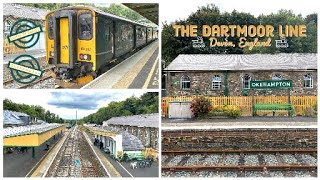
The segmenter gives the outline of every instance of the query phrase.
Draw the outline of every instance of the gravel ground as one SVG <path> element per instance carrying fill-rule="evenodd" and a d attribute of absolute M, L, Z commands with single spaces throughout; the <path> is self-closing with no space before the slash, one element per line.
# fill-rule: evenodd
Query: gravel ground
<path fill-rule="evenodd" d="M 228 166 L 229 165 L 238 165 L 238 160 L 240 156 L 237 154 L 227 154 L 225 160 L 224 165 Z"/>
<path fill-rule="evenodd" d="M 200 159 L 203 159 L 203 155 L 199 154 L 195 154 L 197 155 L 191 155 L 190 157 L 184 165 L 185 166 L 190 166 L 201 165 L 203 164 L 203 160 Z"/>
<path fill-rule="evenodd" d="M 294 171 L 295 176 L 293 177 L 312 177 L 310 173 L 306 171 Z"/>
<path fill-rule="evenodd" d="M 278 163 L 278 162 L 275 155 L 271 154 L 265 154 L 264 157 L 266 164 L 267 165 L 277 165 Z"/>
<path fill-rule="evenodd" d="M 245 163 L 243 164 L 248 165 L 259 165 L 258 156 L 256 155 L 245 155 L 244 159 L 245 161 Z"/>
<path fill-rule="evenodd" d="M 283 158 L 285 164 L 293 165 L 294 164 L 299 164 L 297 160 L 294 156 L 295 155 L 289 154 L 283 154 L 279 155 Z"/>
<path fill-rule="evenodd" d="M 263 176 L 262 172 L 258 171 L 246 171 L 245 173 L 245 177 L 263 177 Z"/>
<path fill-rule="evenodd" d="M 210 154 L 212 155 L 208 155 L 203 162 L 203 165 L 209 165 L 213 166 L 218 165 L 219 160 L 221 157 L 221 155 L 217 154 Z"/>
<path fill-rule="evenodd" d="M 185 155 L 178 155 L 174 157 L 171 161 L 166 164 L 166 166 L 177 166 L 177 164 L 181 161 L 184 156 Z"/>
<path fill-rule="evenodd" d="M 210 178 L 225 177 L 232 178 L 237 177 L 237 175 L 236 171 L 225 171 L 221 172 L 205 171 L 198 171 L 194 174 L 190 172 L 186 171 L 171 172 L 169 171 L 162 171 L 161 176 L 163 177 L 167 177 L 186 178 L 194 177 L 203 178 Z M 292 173 L 293 177 L 314 177 L 307 171 L 292 171 Z M 246 171 L 245 173 L 245 177 L 264 177 L 264 174 L 260 171 Z M 269 171 L 270 178 L 271 177 L 275 177 L 277 178 L 286 177 L 282 171 Z"/>
<path fill-rule="evenodd" d="M 165 164 L 165 160 L 170 156 L 165 155 L 161 155 L 161 166 L 164 166 Z"/>
<path fill-rule="evenodd" d="M 269 175 L 272 177 L 284 177 L 284 174 L 280 171 L 272 171 L 268 173 L 270 174 Z"/>
<path fill-rule="evenodd" d="M 317 159 L 312 156 L 308 154 L 302 154 L 302 156 L 304 163 L 312 165 L 317 165 Z"/>

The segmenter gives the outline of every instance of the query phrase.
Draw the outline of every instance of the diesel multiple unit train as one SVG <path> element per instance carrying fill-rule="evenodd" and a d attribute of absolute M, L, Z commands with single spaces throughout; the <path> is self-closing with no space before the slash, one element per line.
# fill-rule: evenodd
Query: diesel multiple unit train
<path fill-rule="evenodd" d="M 143 25 L 102 11 L 98 9 L 86 6 L 72 6 L 49 12 L 45 17 L 46 23 L 46 56 L 48 64 L 56 65 L 54 71 L 56 75 L 57 83 L 61 86 L 68 87 L 81 86 L 91 81 L 100 73 L 104 67 L 115 63 L 125 56 L 132 53 L 158 38 L 158 32 L 157 28 Z"/>

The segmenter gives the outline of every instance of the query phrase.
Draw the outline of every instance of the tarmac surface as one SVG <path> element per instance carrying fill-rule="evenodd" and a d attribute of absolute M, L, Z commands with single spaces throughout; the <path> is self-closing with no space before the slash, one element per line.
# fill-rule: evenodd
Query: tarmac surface
<path fill-rule="evenodd" d="M 35 158 L 32 158 L 32 148 L 28 148 L 27 152 L 22 153 L 15 151 L 13 153 L 9 154 L 4 154 L 3 157 L 3 176 L 6 177 L 24 177 L 31 174 L 28 174 L 32 169 L 41 159 L 41 158 L 45 156 L 48 151 L 44 150 L 46 149 L 46 143 L 43 143 L 40 147 L 36 147 L 35 150 Z M 50 143 L 50 148 L 52 148 L 55 143 L 62 137 L 60 136 L 55 138 L 55 141 L 52 136 L 52 138 L 48 140 Z"/>
<path fill-rule="evenodd" d="M 317 126 L 317 118 L 306 117 L 302 117 L 298 116 L 299 117 L 243 117 L 235 119 L 205 119 L 201 120 L 195 119 L 176 119 L 162 118 L 162 126 L 165 127 L 173 127 L 196 126 Z"/>

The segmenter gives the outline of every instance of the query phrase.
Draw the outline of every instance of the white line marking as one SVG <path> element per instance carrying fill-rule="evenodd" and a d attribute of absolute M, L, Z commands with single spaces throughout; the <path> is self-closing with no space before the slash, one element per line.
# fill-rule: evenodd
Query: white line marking
<path fill-rule="evenodd" d="M 126 168 L 122 166 L 122 164 L 117 161 L 117 162 L 128 174 L 132 177 L 134 177 Z"/>

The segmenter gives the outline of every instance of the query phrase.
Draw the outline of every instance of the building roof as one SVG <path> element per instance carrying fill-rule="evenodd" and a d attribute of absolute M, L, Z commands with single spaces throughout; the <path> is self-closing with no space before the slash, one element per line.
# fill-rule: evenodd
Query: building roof
<path fill-rule="evenodd" d="M 122 142 L 123 150 L 130 151 L 137 151 L 145 149 L 140 139 L 137 137 L 125 131 L 122 131 L 116 128 L 103 126 L 93 126 L 86 124 L 84 124 L 84 126 L 91 130 L 96 131 L 111 133 L 114 133 L 118 135 L 122 135 Z"/>
<path fill-rule="evenodd" d="M 123 150 L 128 151 L 139 151 L 144 149 L 144 147 L 140 139 L 137 137 L 125 131 L 120 133 L 122 136 L 122 140 L 123 140 L 122 144 Z"/>
<path fill-rule="evenodd" d="M 15 127 L 8 127 L 3 129 L 4 132 L 3 135 L 5 138 L 10 137 L 26 135 L 33 134 L 39 134 L 53 129 L 57 128 L 61 126 L 63 126 L 63 124 L 51 123 L 46 123 L 48 124 L 32 125 L 23 126 Z"/>
<path fill-rule="evenodd" d="M 105 124 L 112 125 L 124 125 L 142 127 L 153 127 L 158 128 L 159 126 L 159 114 L 157 113 L 153 113 L 155 114 L 145 114 L 129 116 L 114 117 L 105 122 L 107 123 Z"/>
<path fill-rule="evenodd" d="M 43 20 L 45 19 L 45 15 L 49 12 L 49 10 L 41 9 L 33 7 L 25 6 L 18 4 L 3 3 L 3 15 L 6 16 L 12 16 L 16 18 L 23 18 L 35 20 Z"/>
<path fill-rule="evenodd" d="M 4 120 L 3 118 L 4 125 L 22 125 L 26 123 L 19 117 L 28 117 L 28 115 L 24 113 L 7 110 L 4 110 L 3 112 L 3 116 Z"/>
<path fill-rule="evenodd" d="M 306 53 L 302 54 L 292 53 L 281 53 L 279 54 L 195 54 L 182 54 L 175 58 L 169 65 L 166 69 L 168 71 L 203 71 L 238 70 L 298 70 L 317 69 L 317 53 Z"/>

